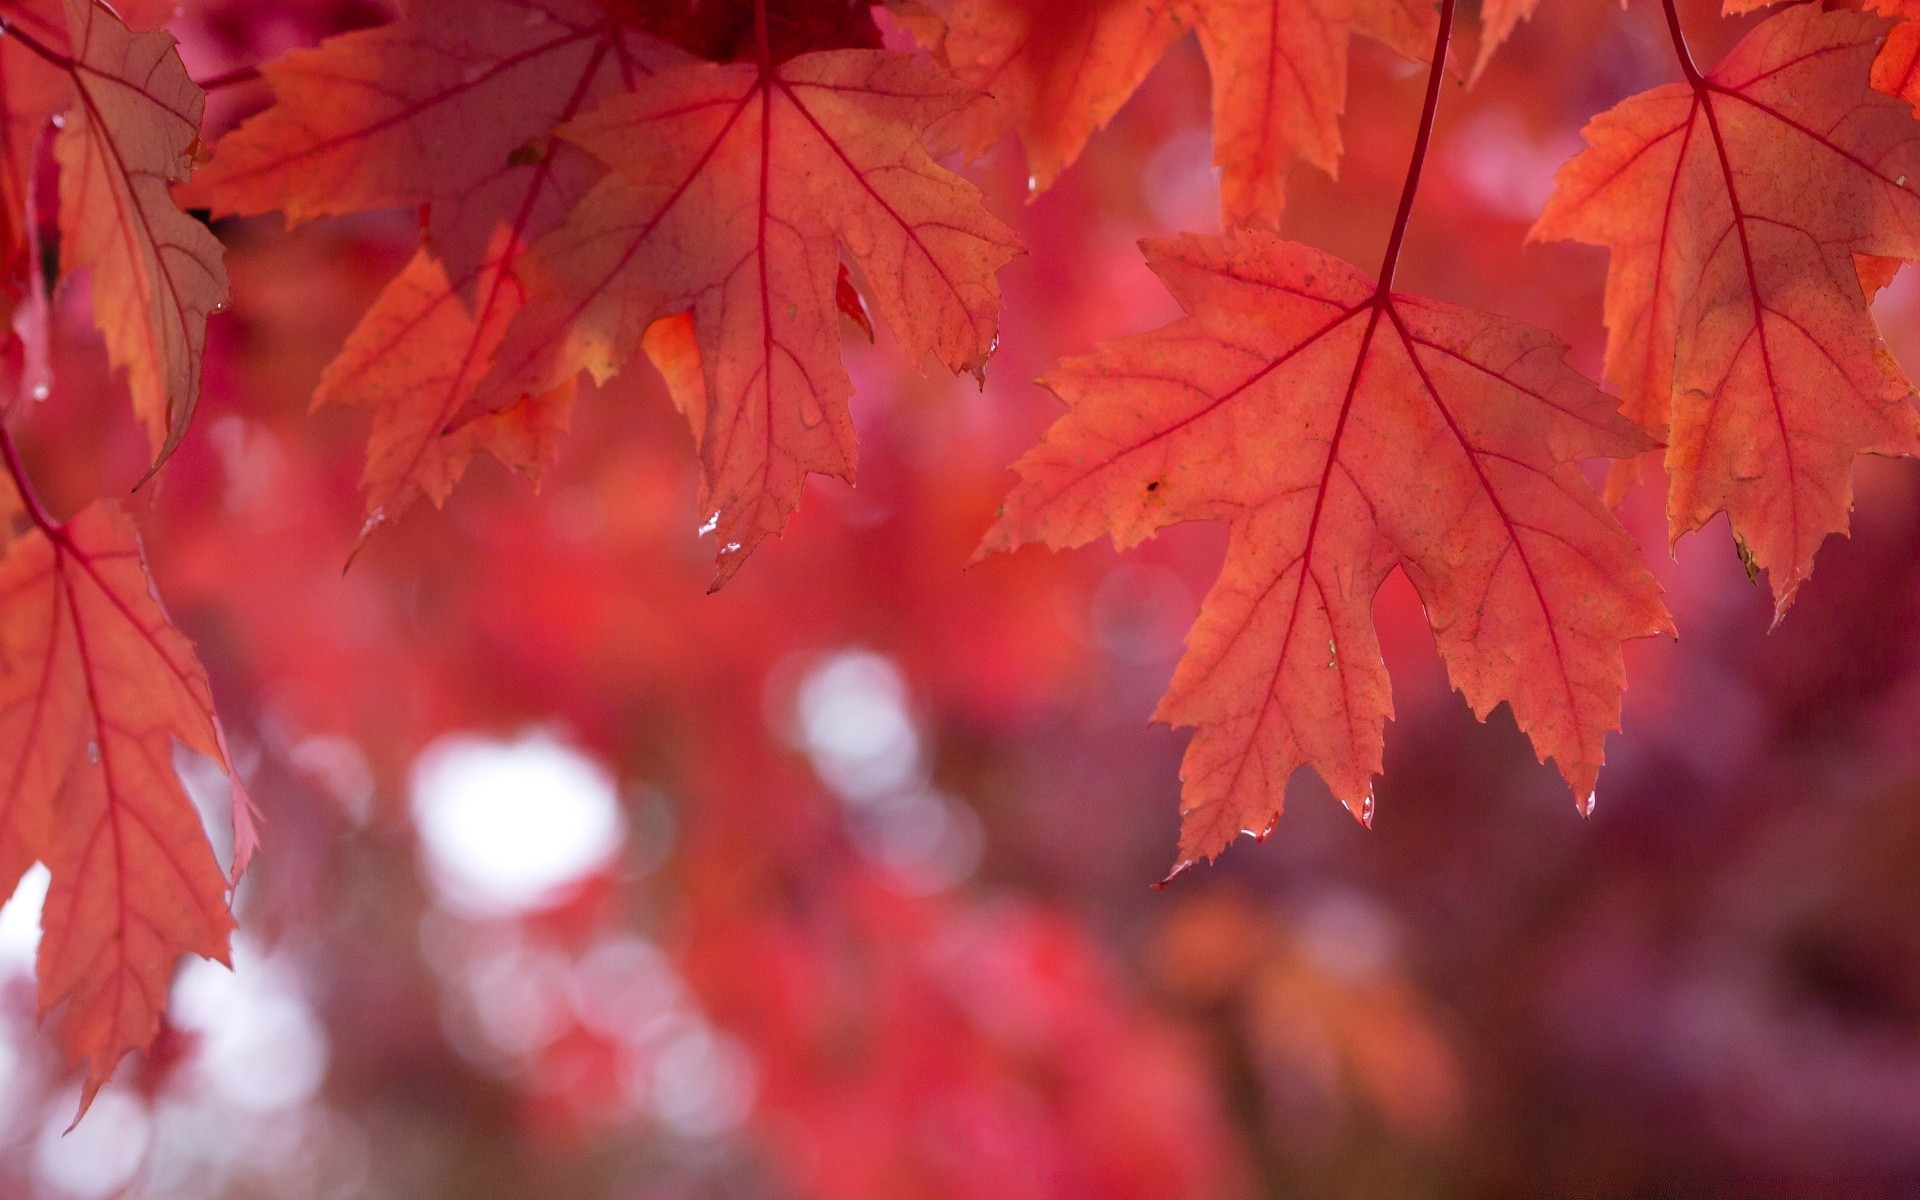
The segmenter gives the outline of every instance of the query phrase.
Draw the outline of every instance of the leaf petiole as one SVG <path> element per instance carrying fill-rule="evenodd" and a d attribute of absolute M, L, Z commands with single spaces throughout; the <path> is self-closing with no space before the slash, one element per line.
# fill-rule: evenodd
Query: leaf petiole
<path fill-rule="evenodd" d="M 58 69 L 72 73 L 78 66 L 76 60 L 51 48 L 24 30 L 19 24 L 0 14 L 0 35 L 11 37 L 43 60 Z"/>
<path fill-rule="evenodd" d="M 1389 241 L 1378 276 L 1378 287 L 1374 303 L 1384 303 L 1390 294 L 1395 272 L 1409 223 L 1412 206 L 1417 193 L 1423 165 L 1429 149 L 1437 111 L 1440 87 L 1446 64 L 1455 10 L 1455 0 L 1442 0 L 1436 37 L 1417 135 Z"/>
<path fill-rule="evenodd" d="M 16 445 L 4 421 L 0 419 L 0 454 L 24 508 L 33 524 L 51 539 L 63 541 L 63 524 L 55 520 L 47 510 L 35 491 L 18 453 Z"/>
<path fill-rule="evenodd" d="M 1666 21 L 1680 66 L 1687 81 L 1698 91 L 1704 86 L 1704 80 L 1692 57 L 1679 21 L 1675 0 L 1662 0 Z"/>

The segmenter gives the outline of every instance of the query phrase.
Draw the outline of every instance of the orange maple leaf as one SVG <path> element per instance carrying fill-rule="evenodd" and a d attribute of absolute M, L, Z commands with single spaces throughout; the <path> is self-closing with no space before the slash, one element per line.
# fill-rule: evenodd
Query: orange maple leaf
<path fill-rule="evenodd" d="M 1036 540 L 1061 549 L 1108 534 L 1123 549 L 1178 521 L 1222 519 L 1232 523 L 1226 563 L 1197 620 L 1157 719 L 1199 728 L 1185 755 L 1179 869 L 1217 854 L 1240 832 L 1263 836 L 1278 817 L 1290 775 L 1310 764 L 1357 817 L 1369 821 L 1391 696 L 1370 613 L 1375 591 L 1398 565 L 1418 589 L 1450 676 L 1480 718 L 1505 700 L 1543 761 L 1552 756 L 1583 806 L 1590 800 L 1606 733 L 1619 725 L 1623 641 L 1673 629 L 1632 541 L 1599 502 L 1574 460 L 1634 455 L 1651 445 L 1604 394 L 1562 362 L 1566 346 L 1537 328 L 1387 289 L 1327 253 L 1251 229 L 1224 237 L 1145 242 L 1147 258 L 1189 316 L 1160 330 L 1109 344 L 1043 377 L 1070 409 L 1017 467 L 1020 478 L 981 554 Z"/>
<path fill-rule="evenodd" d="M 145 1046 L 155 1033 L 178 958 L 189 952 L 226 963 L 231 920 L 224 876 L 173 763 L 176 742 L 213 759 L 233 775 L 204 672 L 188 642 L 169 622 L 154 595 L 134 526 L 119 508 L 98 502 L 61 526 L 44 519 L 0 561 L 0 760 L 8 764 L 0 781 L 0 894 L 11 892 L 25 867 L 38 858 L 51 872 L 37 963 L 41 1011 L 61 1010 L 57 1034 L 68 1055 L 85 1066 L 82 1111 L 125 1052 Z M 248 803 L 235 780 L 235 879 L 253 845 Z"/>
<path fill-rule="evenodd" d="M 1531 18 L 1539 0 L 1485 0 L 1481 7 L 1481 38 L 1473 70 L 1473 77 L 1477 79 L 1490 62 L 1495 52 L 1506 42 L 1520 22 Z"/>
<path fill-rule="evenodd" d="M 1713 71 L 1703 74 L 1683 58 L 1686 80 L 1632 98 L 1588 124 L 1586 149 L 1563 168 L 1534 238 L 1570 238 L 1611 247 L 1606 303 L 1608 380 L 1624 392 L 1624 411 L 1667 444 L 1668 516 L 1676 539 L 1724 511 L 1750 560 L 1768 571 L 1780 615 L 1809 573 L 1823 537 L 1847 530 L 1854 460 L 1862 453 L 1905 455 L 1920 449 L 1910 386 L 1878 337 L 1855 260 L 1920 257 L 1920 127 L 1906 106 L 1869 88 L 1869 73 L 1886 26 L 1872 17 L 1805 5 L 1778 12 L 1747 35 Z"/>
<path fill-rule="evenodd" d="M 979 370 L 994 344 L 999 294 L 994 272 L 1018 250 L 1014 236 L 985 209 L 977 188 L 934 162 L 924 142 L 983 98 L 901 53 L 837 49 L 752 65 L 697 65 L 663 72 L 558 131 L 614 168 L 557 229 L 536 243 L 517 268 L 528 285 L 529 303 L 507 333 L 495 369 L 473 402 L 482 410 L 550 390 L 586 370 L 602 382 L 630 362 L 652 322 L 690 310 L 705 384 L 694 429 L 705 467 L 702 502 L 721 544 L 719 586 L 762 538 L 781 529 L 809 472 L 852 477 L 855 440 L 846 402 L 852 388 L 841 363 L 838 286 L 843 248 L 889 326 L 916 366 L 932 356 L 951 370 Z"/>
<path fill-rule="evenodd" d="M 1872 65 L 1871 82 L 1876 89 L 1905 101 L 1920 113 L 1920 0 L 1864 0 L 1862 7 L 1869 12 L 1896 19 Z"/>
<path fill-rule="evenodd" d="M 362 485 L 367 494 L 367 529 L 398 514 L 419 492 L 442 504 L 478 449 L 489 449 L 506 464 L 537 478 L 552 458 L 570 417 L 573 386 L 570 380 L 553 391 L 445 430 L 491 365 L 499 339 L 523 302 L 522 290 L 502 265 L 511 254 L 498 242 L 477 280 L 479 312 L 473 315 L 438 260 L 423 248 L 386 288 L 323 375 L 314 401 L 366 407 L 375 414 Z M 503 227 L 500 243 L 513 236 Z"/>
<path fill-rule="evenodd" d="M 1089 4 L 1063 29 L 1051 6 L 1028 0 L 918 0 L 898 7 L 904 23 L 961 79 L 994 95 L 1027 149 L 1034 191 L 1043 190 L 1078 156 L 1089 136 L 1113 117 L 1171 45 L 1190 29 L 1197 30 L 1213 80 L 1214 162 L 1221 170 L 1222 209 L 1229 225 L 1273 224 L 1283 207 L 1286 168 L 1296 156 L 1333 175 L 1342 149 L 1338 123 L 1346 101 L 1349 40 L 1355 31 L 1373 37 L 1408 58 L 1420 61 L 1432 44 L 1436 18 L 1430 0 L 1126 0 Z M 982 153 L 1001 130 L 998 121 L 981 120 L 972 127 L 971 150 Z"/>
<path fill-rule="evenodd" d="M 1920 112 L 1920 22 L 1904 19 L 1890 30 L 1883 46 L 1874 59 L 1871 80 L 1876 89 L 1905 101 Z"/>
<path fill-rule="evenodd" d="M 114 363 L 126 369 L 135 412 L 148 424 L 159 464 L 177 447 L 197 402 L 207 317 L 225 303 L 228 288 L 221 245 L 208 229 L 179 209 L 167 188 L 190 174 L 205 95 L 188 77 L 171 36 L 163 31 L 135 33 L 95 0 L 64 0 L 72 56 L 33 41 L 40 58 L 66 68 L 74 101 L 53 149 L 60 166 L 60 215 L 64 258 L 74 267 L 91 267 L 94 315 Z M 15 26 L 7 34 L 23 41 L 33 35 Z"/>

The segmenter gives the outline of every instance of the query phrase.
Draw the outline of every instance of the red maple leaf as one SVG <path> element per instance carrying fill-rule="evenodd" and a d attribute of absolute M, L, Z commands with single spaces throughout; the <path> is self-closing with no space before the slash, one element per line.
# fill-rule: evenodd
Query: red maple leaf
<path fill-rule="evenodd" d="M 427 205 L 427 242 L 437 262 L 422 258 L 381 295 L 329 372 L 316 399 L 369 408 L 376 416 L 365 475 L 367 529 L 398 515 L 419 493 L 441 504 L 477 447 L 536 473 L 550 457 L 554 439 L 539 438 L 528 461 L 524 425 L 511 420 L 455 421 L 490 364 L 493 345 L 522 302 L 512 267 L 531 240 L 555 226 L 604 171 L 590 155 L 548 135 L 553 127 L 666 65 L 687 62 L 687 54 L 616 19 L 588 0 L 486 0 L 476 4 L 420 3 L 402 22 L 336 37 L 263 68 L 277 102 L 224 139 L 192 189 L 221 215 L 282 211 L 294 221 L 382 206 Z M 544 425 L 564 419 L 562 406 L 545 406 Z"/>
<path fill-rule="evenodd" d="M 482 384 L 474 405 L 488 409 L 565 383 L 584 369 L 603 382 L 634 358 L 649 324 L 690 310 L 705 383 L 700 397 L 675 396 L 691 419 L 706 469 L 700 510 L 713 514 L 723 583 L 759 541 L 782 527 L 809 472 L 851 478 L 854 459 L 848 380 L 839 357 L 842 249 L 912 362 L 935 358 L 952 371 L 979 370 L 993 346 L 999 299 L 995 271 L 1017 251 L 1012 233 L 984 208 L 977 188 L 933 162 L 925 143 L 981 98 L 904 54 L 845 49 L 731 66 L 696 65 L 662 73 L 558 131 L 614 168 L 560 227 L 539 241 L 519 267 L 530 291 L 527 307 L 506 334 L 493 375 Z"/>
<path fill-rule="evenodd" d="M 715 512 L 727 575 L 757 540 L 781 526 L 808 471 L 851 474 L 852 443 L 834 311 L 867 320 L 836 249 L 843 241 L 884 314 L 916 361 L 932 353 L 952 369 L 977 369 L 991 347 L 999 296 L 991 275 L 1011 252 L 1012 236 L 982 209 L 975 189 L 934 164 L 922 143 L 931 128 L 978 98 L 902 55 L 876 51 L 795 52 L 834 39 L 868 40 L 873 24 L 855 5 L 774 13 L 756 42 L 753 6 L 603 10 L 582 0 L 491 0 L 478 6 L 426 4 L 397 25 L 344 36 L 265 69 L 278 103 L 225 139 L 195 189 L 222 213 L 284 209 L 292 220 L 403 202 L 428 205 L 428 247 L 444 270 L 419 262 L 378 301 L 327 378 L 319 396 L 377 411 L 367 473 L 369 528 L 422 492 L 440 502 L 478 445 L 529 469 L 528 448 L 550 449 L 557 407 L 529 400 L 559 393 L 585 367 L 603 380 L 633 356 L 650 321 L 695 308 L 716 404 L 729 423 L 720 439 L 703 438 L 709 510 Z M 747 340 L 754 306 L 774 365 L 757 385 L 718 365 Z M 751 257 L 762 303 L 715 312 L 722 278 Z M 754 53 L 755 65 L 700 65 L 648 28 L 710 54 Z M 684 95 L 712 96 L 717 85 L 733 108 L 679 111 Z M 758 206 L 766 237 L 734 220 L 736 200 Z M 503 223 L 508 236 L 479 249 Z"/>
<path fill-rule="evenodd" d="M 1631 98 L 1588 124 L 1588 148 L 1566 165 L 1534 237 L 1575 239 L 1609 246 L 1607 378 L 1624 393 L 1623 411 L 1667 443 L 1668 514 L 1675 538 L 1724 511 L 1746 556 L 1769 574 L 1779 614 L 1785 612 L 1826 534 L 1847 530 L 1854 461 L 1861 453 L 1910 454 L 1920 447 L 1910 385 L 1877 336 L 1857 259 L 1920 259 L 1920 129 L 1907 106 L 1870 88 L 1868 77 L 1887 26 L 1873 17 L 1803 5 L 1777 13 L 1747 35 L 1711 72 L 1701 73 L 1686 55 L 1671 5 L 1667 11 L 1686 80 Z M 1868 271 L 1884 283 L 1884 262 Z"/>
<path fill-rule="evenodd" d="M 134 526 L 117 507 L 98 502 L 62 525 L 34 509 L 36 527 L 0 561 L 0 756 L 8 765 L 0 781 L 0 892 L 11 892 L 25 868 L 37 859 L 51 871 L 37 968 L 41 1011 L 60 1010 L 58 1036 L 68 1055 L 85 1066 L 82 1111 L 127 1051 L 145 1046 L 156 1033 L 177 960 L 188 952 L 227 962 L 229 932 L 228 885 L 173 763 L 176 743 L 210 757 L 232 774 L 205 674 L 186 639 L 172 627 L 154 595 Z M 234 782 L 235 879 L 253 848 L 249 805 Z"/>
<path fill-rule="evenodd" d="M 974 122 L 970 139 L 975 154 L 985 150 L 1007 122 L 1017 129 L 1027 150 L 1034 190 L 1044 189 L 1077 157 L 1089 136 L 1113 117 L 1171 45 L 1190 29 L 1197 30 L 1212 73 L 1215 162 L 1221 169 L 1222 208 L 1228 225 L 1273 224 L 1283 207 L 1286 169 L 1296 156 L 1334 174 L 1341 150 L 1339 120 L 1346 100 L 1349 42 L 1354 32 L 1372 36 L 1408 58 L 1421 59 L 1433 39 L 1434 13 L 1430 0 L 1122 0 L 1078 5 L 1067 15 L 1032 0 L 917 0 L 897 7 L 904 21 L 957 77 L 990 93 L 1001 103 L 999 113 Z"/>
<path fill-rule="evenodd" d="M 8 14 L 4 96 L 8 108 L 4 194 L 20 230 L 9 234 L 9 262 L 16 272 L 34 266 L 21 260 L 26 217 L 33 211 L 25 190 L 33 150 L 45 119 L 64 108 L 69 112 L 53 148 L 60 167 L 60 221 L 63 257 L 70 266 L 91 267 L 94 313 L 113 361 L 126 370 L 135 412 L 147 423 L 159 463 L 178 445 L 197 402 L 207 317 L 223 305 L 228 294 L 222 247 L 208 230 L 176 206 L 168 187 L 187 178 L 198 141 L 205 94 L 187 75 L 171 35 L 161 31 L 135 32 L 96 0 L 64 0 L 65 30 L 53 27 L 51 5 L 36 4 Z"/>
<path fill-rule="evenodd" d="M 1494 54 L 1511 35 L 1520 22 L 1532 16 L 1539 0 L 1489 0 L 1481 6 L 1482 35 L 1473 71 L 1475 78 L 1484 70 Z"/>
<path fill-rule="evenodd" d="M 1591 795 L 1607 732 L 1618 727 L 1624 640 L 1672 630 L 1657 587 L 1574 464 L 1580 457 L 1633 455 L 1650 445 L 1603 394 L 1561 361 L 1565 347 L 1542 330 L 1387 289 L 1339 259 L 1260 231 L 1145 243 L 1149 262 L 1190 315 L 1158 331 L 1109 344 L 1043 378 L 1070 409 L 1016 468 L 1021 478 L 981 553 L 1036 540 L 1067 548 L 1107 534 L 1123 549 L 1178 521 L 1229 520 L 1232 536 L 1221 576 L 1203 606 L 1157 718 L 1199 728 L 1184 759 L 1179 869 L 1220 852 L 1236 835 L 1270 830 L 1296 767 L 1310 764 L 1356 815 L 1369 822 L 1390 692 L 1371 618 L 1373 596 L 1394 566 L 1403 568 L 1420 594 L 1451 678 L 1481 718 L 1505 700 L 1543 759 L 1552 757 L 1584 806 Z"/>
<path fill-rule="evenodd" d="M 479 311 L 473 316 L 439 261 L 423 248 L 386 288 L 324 374 L 314 399 L 370 408 L 374 419 L 362 481 L 368 512 L 367 529 L 403 509 L 417 491 L 442 504 L 477 450 L 487 449 L 506 464 L 538 479 L 568 426 L 574 389 L 572 382 L 450 429 L 446 426 L 490 366 L 501 335 L 523 304 L 523 292 L 508 270 L 510 231 L 504 229 L 475 282 Z"/>

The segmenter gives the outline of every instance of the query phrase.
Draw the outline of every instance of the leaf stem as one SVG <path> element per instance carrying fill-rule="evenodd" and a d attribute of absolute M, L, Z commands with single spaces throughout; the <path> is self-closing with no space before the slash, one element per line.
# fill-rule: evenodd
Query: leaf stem
<path fill-rule="evenodd" d="M 1665 18 L 1680 66 L 1687 80 L 1697 91 L 1703 86 L 1703 78 L 1692 57 L 1679 21 L 1675 0 L 1663 0 Z"/>
<path fill-rule="evenodd" d="M 54 67 L 72 73 L 78 64 L 72 57 L 54 50 L 27 32 L 16 22 L 0 14 L 0 33 L 12 38 Z"/>
<path fill-rule="evenodd" d="M 230 70 L 195 82 L 205 92 L 211 92 L 227 87 L 259 80 L 262 76 L 260 69 L 256 66 L 247 66 Z"/>
<path fill-rule="evenodd" d="M 766 0 L 754 0 L 754 13 L 756 42 L 758 61 L 763 73 L 771 70 L 772 64 Z"/>
<path fill-rule="evenodd" d="M 0 419 L 0 455 L 31 522 L 52 540 L 61 541 L 64 537 L 62 524 L 52 517 L 38 496 L 22 463 L 16 445 L 4 421 Z"/>
<path fill-rule="evenodd" d="M 1389 295 L 1406 233 L 1424 162 L 1429 149 L 1437 111 L 1441 83 L 1444 76 L 1455 10 L 1455 0 L 1442 0 L 1436 38 L 1418 131 L 1398 208 L 1378 279 L 1375 303 L 1383 303 Z M 1667 0 L 1670 9 L 1673 0 Z"/>

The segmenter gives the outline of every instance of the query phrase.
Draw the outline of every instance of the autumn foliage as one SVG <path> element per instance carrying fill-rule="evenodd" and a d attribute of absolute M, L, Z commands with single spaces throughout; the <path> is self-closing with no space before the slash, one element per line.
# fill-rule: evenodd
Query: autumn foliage
<path fill-rule="evenodd" d="M 1319 1180 L 1238 1141 L 1207 1073 L 1312 1059 L 1411 1145 L 1468 1122 L 1460 1062 L 1417 980 L 1324 968 L 1312 937 L 1225 889 L 1163 913 L 1144 958 L 1160 1007 L 1135 1003 L 1104 962 L 1092 918 L 972 903 L 929 866 L 939 838 L 999 838 L 955 793 L 1018 794 L 1060 823 L 1171 819 L 1172 771 L 1136 718 L 1185 729 L 1172 877 L 1275 831 L 1290 789 L 1322 788 L 1368 827 L 1379 796 L 1445 769 L 1397 763 L 1388 719 L 1437 689 L 1412 663 L 1426 640 L 1474 717 L 1516 730 L 1591 816 L 1634 682 L 1672 719 L 1695 624 L 1719 638 L 1704 585 L 1661 552 L 1718 521 L 1786 639 L 1824 549 L 1876 503 L 1912 504 L 1860 462 L 1920 451 L 1913 385 L 1877 320 L 1905 305 L 1902 265 L 1920 260 L 1920 6 L 1883 0 L 1541 12 L 1525 0 L 886 0 L 414 0 L 382 6 L 0 0 L 0 295 L 9 318 L 0 440 L 0 895 L 45 868 L 32 1006 L 75 1074 L 82 1114 L 136 1049 L 145 1093 L 163 1094 L 179 1047 L 167 995 L 192 955 L 228 963 L 258 838 L 316 905 L 342 867 L 319 795 L 354 791 L 354 830 L 380 829 L 447 736 L 554 720 L 621 771 L 624 822 L 662 796 L 673 865 L 637 891 L 612 867 L 516 911 L 512 953 L 549 942 L 586 962 L 624 922 L 666 932 L 707 1078 L 724 1078 L 733 1037 L 756 1057 L 753 1117 L 800 1195 L 999 1195 L 923 1145 L 936 1112 L 979 1160 L 1050 1181 L 1020 1195 L 1218 1195 Z M 656 1092 L 669 1067 L 573 982 L 569 1018 L 516 1056 L 513 1070 L 569 1080 L 525 1117 L 560 1142 L 582 1137 L 643 1058 Z M 349 906 L 419 908 L 420 960 L 443 974 L 499 929 L 376 885 Z M 1576 48 L 1633 19 L 1639 53 L 1554 79 L 1510 56 Z M 1481 178 L 1499 141 L 1551 148 L 1534 190 Z M 1201 201 L 1164 183 L 1185 120 Z M 366 1042 L 400 1062 L 420 1033 L 393 1014 Z M 915 722 L 931 711 L 953 747 L 934 756 Z M 283 898 L 263 926 L 298 928 L 300 902 Z M 1207 1060 L 1183 1021 L 1230 1047 Z M 1163 877 L 1124 857 L 1127 886 Z M 496 986 L 546 987 L 530 966 Z M 1511 738 L 1500 771 L 1530 769 Z"/>

